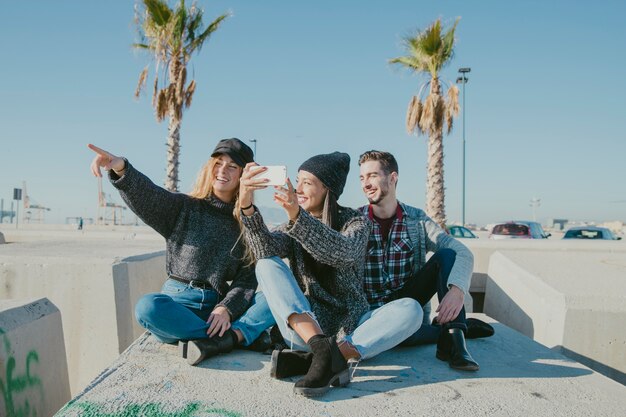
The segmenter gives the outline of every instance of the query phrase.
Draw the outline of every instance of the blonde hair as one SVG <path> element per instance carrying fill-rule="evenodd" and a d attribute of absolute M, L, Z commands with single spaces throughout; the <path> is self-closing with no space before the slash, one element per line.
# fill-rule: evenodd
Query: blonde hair
<path fill-rule="evenodd" d="M 188 195 L 195 198 L 204 199 L 212 195 L 213 193 L 213 170 L 218 160 L 216 157 L 211 157 L 204 165 L 201 169 L 197 176 L 196 181 L 192 190 Z"/>
<path fill-rule="evenodd" d="M 199 172 L 192 190 L 187 194 L 191 197 L 201 199 L 205 199 L 213 195 L 213 174 L 214 168 L 219 160 L 218 157 L 211 157 L 204 165 Z M 244 253 L 243 260 L 247 262 L 246 266 L 252 265 L 255 261 L 251 251 L 248 245 L 243 238 L 243 233 L 244 227 L 241 218 L 241 205 L 239 199 L 239 189 L 237 189 L 234 199 L 233 217 L 237 220 L 240 230 L 240 234 L 231 251 L 234 250 L 239 241 L 243 239 Z"/>

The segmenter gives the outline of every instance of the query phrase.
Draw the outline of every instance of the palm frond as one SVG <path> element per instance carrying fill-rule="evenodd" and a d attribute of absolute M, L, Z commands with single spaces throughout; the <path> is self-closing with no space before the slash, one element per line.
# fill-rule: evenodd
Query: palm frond
<path fill-rule="evenodd" d="M 440 95 L 434 95 L 433 117 L 432 126 L 433 132 L 441 131 L 443 128 L 443 123 L 444 125 L 446 107 L 444 98 Z"/>
<path fill-rule="evenodd" d="M 185 98 L 184 88 L 186 81 L 187 71 L 185 66 L 181 66 L 181 70 L 179 71 L 179 75 L 176 81 L 176 89 L 175 87 L 176 95 L 176 102 L 177 106 L 182 106 Z"/>
<path fill-rule="evenodd" d="M 449 88 L 449 89 L 447 93 L 448 98 L 448 102 L 447 106 L 450 108 L 452 116 L 458 116 L 459 110 L 459 90 L 457 86 L 453 85 Z"/>
<path fill-rule="evenodd" d="M 150 19 L 154 22 L 157 27 L 162 27 L 168 24 L 172 15 L 172 11 L 166 2 L 162 0 L 143 0 L 145 7 Z"/>
<path fill-rule="evenodd" d="M 161 89 L 158 93 L 158 97 L 156 101 L 155 113 L 157 121 L 160 122 L 166 118 L 168 109 L 166 89 Z"/>
<path fill-rule="evenodd" d="M 155 78 L 153 89 L 152 103 L 152 107 L 156 107 L 158 95 L 158 75 L 156 75 Z"/>
<path fill-rule="evenodd" d="M 190 54 L 196 50 L 200 50 L 205 42 L 211 34 L 217 30 L 222 22 L 228 17 L 230 16 L 230 13 L 225 13 L 217 18 L 198 36 L 185 48 L 188 54 Z"/>
<path fill-rule="evenodd" d="M 151 46 L 146 44 L 138 43 L 134 43 L 131 45 L 133 48 L 140 49 L 151 49 Z"/>
<path fill-rule="evenodd" d="M 404 38 L 404 46 L 408 54 L 405 56 L 389 60 L 389 64 L 400 64 L 416 72 L 428 72 L 431 76 L 436 78 L 440 69 L 452 58 L 454 43 L 454 33 L 459 20 L 457 19 L 452 28 L 442 35 L 443 26 L 440 19 L 438 19 L 422 31 L 418 31 L 415 35 Z"/>
<path fill-rule="evenodd" d="M 192 103 L 192 101 L 196 86 L 195 80 L 192 80 L 187 88 L 185 95 L 185 108 L 189 108 Z"/>
<path fill-rule="evenodd" d="M 173 50 L 180 50 L 183 43 L 183 37 L 185 33 L 186 29 L 187 21 L 187 10 L 185 7 L 184 0 L 181 0 L 174 14 L 172 32 Z"/>
<path fill-rule="evenodd" d="M 433 122 L 435 102 L 435 95 L 429 94 L 426 98 L 424 104 L 421 117 L 418 126 L 422 132 L 427 133 L 427 134 L 431 132 L 433 126 Z"/>
<path fill-rule="evenodd" d="M 202 22 L 203 12 L 201 9 L 196 8 L 196 6 L 192 5 L 189 11 L 189 20 L 187 26 L 187 37 L 184 41 L 188 44 L 194 40 L 196 36 L 196 32 L 200 30 L 202 26 Z"/>
<path fill-rule="evenodd" d="M 442 39 L 442 52 L 441 59 L 443 64 L 450 61 L 453 56 L 454 50 L 455 36 L 454 38 L 456 28 L 460 19 L 461 18 L 457 18 L 455 22 L 451 28 L 445 33 Z"/>
<path fill-rule="evenodd" d="M 146 66 L 140 74 L 140 75 L 134 96 L 137 100 L 138 99 L 142 89 L 145 85 L 147 81 L 148 70 L 149 66 Z"/>
<path fill-rule="evenodd" d="M 418 98 L 414 95 L 409 103 L 407 110 L 406 119 L 406 129 L 408 134 L 411 135 L 415 127 L 414 120 L 413 121 L 414 108 L 417 104 Z"/>

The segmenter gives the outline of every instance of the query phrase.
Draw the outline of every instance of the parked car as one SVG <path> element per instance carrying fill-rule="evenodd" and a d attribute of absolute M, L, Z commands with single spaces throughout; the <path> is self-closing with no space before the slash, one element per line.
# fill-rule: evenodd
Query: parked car
<path fill-rule="evenodd" d="M 498 240 L 503 239 L 543 239 L 548 238 L 552 234 L 544 232 L 544 231 L 540 223 L 531 221 L 508 221 L 510 222 L 501 223 L 494 225 L 489 236 L 490 239 Z"/>
<path fill-rule="evenodd" d="M 612 231 L 606 228 L 601 227 L 585 226 L 580 227 L 575 227 L 568 229 L 563 238 L 564 239 L 591 239 L 614 240 L 621 240 L 621 237 L 615 236 Z"/>
<path fill-rule="evenodd" d="M 447 226 L 448 231 L 450 235 L 456 238 L 478 238 L 472 231 L 467 228 L 466 227 L 453 225 L 454 226 Z"/>

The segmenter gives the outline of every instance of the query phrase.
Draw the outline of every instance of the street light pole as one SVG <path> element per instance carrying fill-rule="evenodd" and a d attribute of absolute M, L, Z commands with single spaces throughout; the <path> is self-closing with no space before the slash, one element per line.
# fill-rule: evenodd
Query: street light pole
<path fill-rule="evenodd" d="M 470 72 L 472 68 L 467 67 L 459 68 L 458 72 L 462 75 L 456 79 L 456 83 L 462 83 L 463 87 L 462 96 L 463 94 L 462 109 L 463 114 L 462 125 L 462 225 L 465 226 L 465 204 L 466 196 L 465 162 L 466 141 L 465 138 L 465 116 L 466 112 L 465 103 L 465 84 L 469 81 L 465 74 Z"/>

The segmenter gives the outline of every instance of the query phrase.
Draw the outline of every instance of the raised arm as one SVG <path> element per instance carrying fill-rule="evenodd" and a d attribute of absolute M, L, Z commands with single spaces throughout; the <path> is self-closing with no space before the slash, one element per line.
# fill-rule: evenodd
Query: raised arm
<path fill-rule="evenodd" d="M 124 201 L 135 214 L 164 237 L 168 238 L 174 228 L 185 199 L 183 194 L 173 193 L 155 185 L 151 180 L 137 170 L 124 158 L 112 154 L 90 143 L 88 147 L 96 153 L 91 165 L 91 170 L 94 176 L 101 177 L 101 168 L 108 170 L 111 182 L 119 191 Z"/>
<path fill-rule="evenodd" d="M 298 217 L 286 230 L 288 235 L 298 241 L 311 256 L 319 262 L 328 265 L 338 268 L 351 266 L 359 262 L 364 262 L 367 244 L 371 227 L 371 223 L 363 216 L 354 212 L 355 216 L 345 223 L 341 231 L 337 231 L 327 226 L 304 210 L 300 210 Z"/>

